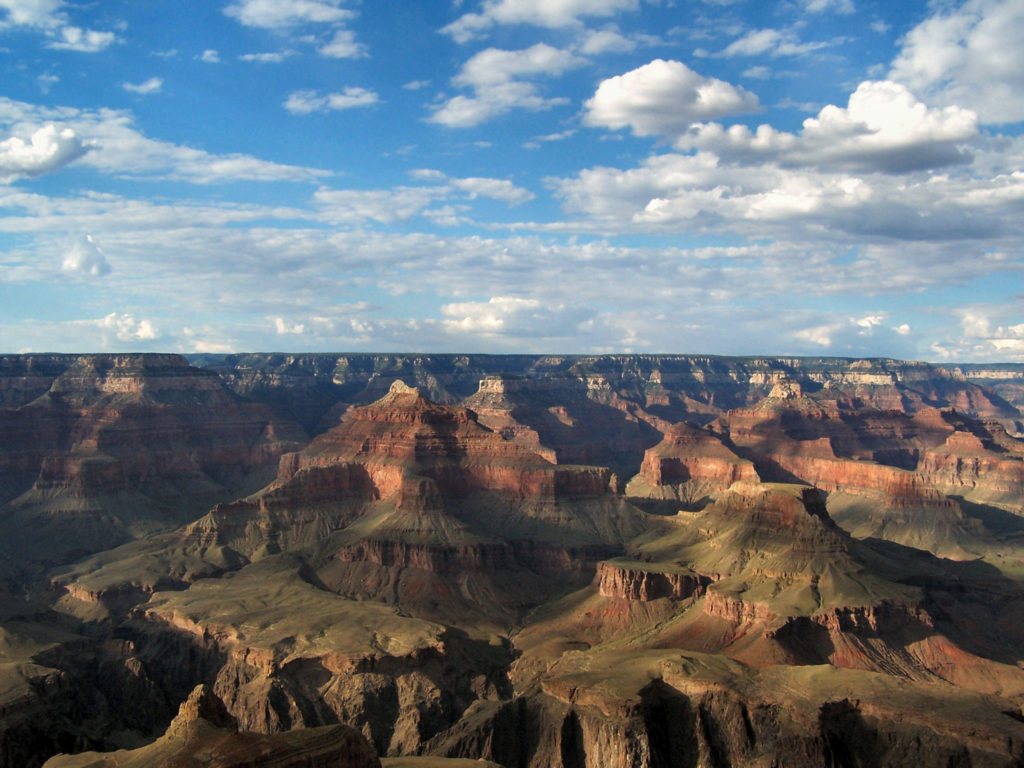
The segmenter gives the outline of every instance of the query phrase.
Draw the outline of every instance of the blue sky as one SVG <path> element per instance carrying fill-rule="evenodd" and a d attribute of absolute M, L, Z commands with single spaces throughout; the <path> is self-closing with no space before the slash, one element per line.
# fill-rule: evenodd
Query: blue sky
<path fill-rule="evenodd" d="M 1024 361 L 1024 1 L 714 0 L 174 0 L 120 1 L 0 0 L 0 352 L 133 350 L 204 351 L 645 352 L 886 356 L 937 361 Z"/>

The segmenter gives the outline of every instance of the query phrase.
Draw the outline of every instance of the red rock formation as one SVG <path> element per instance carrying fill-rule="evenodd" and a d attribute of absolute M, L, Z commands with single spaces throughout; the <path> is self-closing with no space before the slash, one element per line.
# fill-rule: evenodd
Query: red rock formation
<path fill-rule="evenodd" d="M 680 571 L 676 572 L 645 568 L 639 563 L 631 566 L 621 565 L 614 561 L 603 561 L 598 564 L 596 577 L 600 596 L 643 602 L 664 598 L 679 600 L 702 595 L 710 579 L 695 573 Z"/>
<path fill-rule="evenodd" d="M 34 380 L 31 394 L 46 386 L 45 392 L 28 402 L 0 407 L 0 431 L 6 436 L 0 447 L 0 504 L 7 502 L 5 538 L 54 563 L 71 552 L 84 553 L 194 519 L 217 500 L 226 500 L 257 488 L 266 472 L 285 451 L 297 449 L 305 439 L 299 428 L 276 421 L 265 406 L 242 402 L 213 374 L 190 367 L 183 358 L 172 355 L 96 355 L 63 358 L 52 366 L 51 378 Z M 26 538 L 25 531 L 37 529 L 38 536 Z M 53 540 L 51 526 L 62 532 Z"/>
<path fill-rule="evenodd" d="M 742 459 L 724 445 L 717 437 L 701 429 L 683 423 L 671 426 L 662 442 L 646 451 L 639 476 L 653 489 L 694 481 L 709 491 L 724 490 L 737 481 L 755 482 L 759 479 L 752 463 Z"/>
<path fill-rule="evenodd" d="M 437 493 L 446 498 L 460 498 L 481 489 L 525 497 L 603 496 L 610 491 L 611 471 L 592 467 L 555 467 L 542 457 L 480 425 L 474 411 L 437 405 L 424 398 L 418 391 L 396 381 L 388 395 L 370 406 L 354 409 L 342 424 L 314 440 L 303 452 L 282 459 L 276 483 L 269 491 L 293 482 L 301 473 L 324 467 L 358 466 L 370 480 L 376 498 L 389 498 L 398 495 L 404 504 L 420 496 L 421 485 L 408 486 L 406 477 L 410 470 L 433 481 Z"/>

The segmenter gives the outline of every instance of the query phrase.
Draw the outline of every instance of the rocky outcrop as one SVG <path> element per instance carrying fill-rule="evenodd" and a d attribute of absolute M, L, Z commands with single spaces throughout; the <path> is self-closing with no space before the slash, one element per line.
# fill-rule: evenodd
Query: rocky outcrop
<path fill-rule="evenodd" d="M 230 580 L 201 582 L 186 592 L 153 596 L 135 630 L 153 647 L 187 640 L 198 653 L 221 660 L 212 680 L 213 689 L 243 730 L 267 734 L 340 722 L 349 723 L 361 731 L 381 755 L 415 753 L 422 742 L 453 724 L 474 701 L 500 698 L 509 694 L 504 669 L 510 659 L 506 646 L 471 639 L 434 623 L 400 616 L 393 609 L 378 603 L 349 601 L 308 584 L 280 564 L 267 561 L 242 571 Z M 274 594 L 274 603 L 267 605 L 266 593 Z"/>
<path fill-rule="evenodd" d="M 770 696 L 753 698 L 719 682 L 676 674 L 673 664 L 659 677 L 621 693 L 601 684 L 602 697 L 589 696 L 569 678 L 545 686 L 545 694 L 482 707 L 456 727 L 427 743 L 429 753 L 448 756 L 481 755 L 500 764 L 542 768 L 658 768 L 662 766 L 739 765 L 766 768 L 773 766 L 862 765 L 897 767 L 912 764 L 941 765 L 967 761 L 972 765 L 1013 767 L 1024 757 L 1023 729 L 993 724 L 969 733 L 947 717 L 937 729 L 921 711 L 905 712 L 887 703 L 853 698 L 816 699 L 812 693 L 797 712 Z"/>
<path fill-rule="evenodd" d="M 8 383 L 15 367 L 8 357 L 0 367 L 0 382 L 8 381 L 5 403 L 0 409 L 0 430 L 6 435 L 0 450 L 0 504 L 5 503 L 4 538 L 22 547 L 22 557 L 33 553 L 52 562 L 89 552 L 194 519 L 218 500 L 227 500 L 257 488 L 283 453 L 298 448 L 305 439 L 300 428 L 275 419 L 266 406 L 243 402 L 211 372 L 190 367 L 184 358 L 173 355 L 90 355 L 24 359 L 25 371 L 43 372 L 17 388 Z"/>
<path fill-rule="evenodd" d="M 722 443 L 718 437 L 703 429 L 683 423 L 671 426 L 660 443 L 646 451 L 639 473 L 626 485 L 625 494 L 630 497 L 678 501 L 682 507 L 698 505 L 712 495 L 724 491 L 735 482 L 758 482 L 759 478 L 752 462 L 741 458 Z"/>
<path fill-rule="evenodd" d="M 1016 412 L 956 374 L 925 365 L 876 360 L 606 356 L 260 355 L 205 358 L 202 370 L 174 356 L 0 357 L 0 495 L 0 563 L 18 562 L 19 532 L 47 522 L 73 546 L 121 531 L 140 540 L 69 566 L 53 579 L 53 593 L 9 577 L 0 592 L 0 620 L 46 628 L 36 646 L 2 633 L 0 680 L 0 752 L 9 765 L 34 767 L 55 751 L 135 747 L 165 730 L 178 703 L 205 682 L 154 749 L 213 733 L 240 759 L 256 744 L 270 766 L 296 759 L 329 760 L 330 727 L 348 722 L 380 756 L 491 760 L 508 766 L 831 765 L 1019 764 L 1022 758 L 1021 598 L 1009 574 L 1019 573 L 1022 442 L 966 412 L 1004 419 Z M 149 535 L 203 499 L 209 513 L 172 532 Z M 165 761 L 130 750 L 88 759 Z M 293 420 L 320 434 L 306 446 L 293 439 Z M 960 559 L 956 562 L 874 537 L 881 535 Z M 937 532 L 952 536 L 956 550 L 935 547 Z M 835 523 L 860 525 L 853 537 Z"/>
<path fill-rule="evenodd" d="M 477 393 L 463 402 L 477 413 L 482 424 L 560 464 L 595 464 L 612 466 L 620 475 L 628 476 L 634 473 L 644 450 L 661 439 L 660 430 L 670 425 L 649 412 L 635 398 L 623 397 L 603 375 L 582 374 L 577 376 L 531 377 L 491 376 L 482 379 Z"/>
<path fill-rule="evenodd" d="M 188 697 L 162 738 L 150 745 L 134 750 L 123 750 L 112 753 L 87 753 L 75 755 L 58 755 L 45 763 L 46 768 L 137 768 L 160 765 L 202 765 L 208 768 L 248 768 L 257 764 L 262 768 L 309 768 L 313 766 L 330 766 L 334 768 L 380 768 L 380 762 L 372 748 L 355 729 L 344 725 L 333 725 L 270 736 L 237 732 L 237 724 L 218 697 L 205 685 L 199 685 Z"/>
<path fill-rule="evenodd" d="M 711 580 L 701 575 L 683 570 L 675 571 L 648 570 L 640 563 L 625 564 L 614 561 L 605 561 L 598 564 L 596 577 L 600 596 L 605 597 L 644 602 L 664 598 L 679 600 L 702 595 Z"/>

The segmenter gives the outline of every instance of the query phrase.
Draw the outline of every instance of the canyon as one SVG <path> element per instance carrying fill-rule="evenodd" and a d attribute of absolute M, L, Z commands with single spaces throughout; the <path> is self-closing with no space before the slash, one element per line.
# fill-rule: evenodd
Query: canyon
<path fill-rule="evenodd" d="M 583 356 L 242 354 L 190 355 L 0 355 L 0 768 L 186 765 L 580 768 L 617 767 L 1024 765 L 1024 367 L 946 366 L 878 359 L 615 355 Z"/>

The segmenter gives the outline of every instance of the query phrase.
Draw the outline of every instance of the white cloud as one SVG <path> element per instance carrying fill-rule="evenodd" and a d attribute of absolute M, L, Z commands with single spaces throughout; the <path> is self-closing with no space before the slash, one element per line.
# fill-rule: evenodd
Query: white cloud
<path fill-rule="evenodd" d="M 586 113 L 583 121 L 588 125 L 618 129 L 629 126 L 638 137 L 658 134 L 671 135 L 680 133 L 696 122 L 726 115 L 753 112 L 758 108 L 758 99 L 754 94 L 721 80 L 702 76 L 680 62 L 658 59 L 627 73 L 603 81 L 592 98 L 585 103 Z"/>
<path fill-rule="evenodd" d="M 64 248 L 67 231 L 89 231 L 118 262 L 95 299 L 102 315 L 160 318 L 159 328 L 189 326 L 196 336 L 163 337 L 162 348 L 193 349 L 195 340 L 243 349 L 272 347 L 277 316 L 290 328 L 302 323 L 306 333 L 286 337 L 299 349 L 413 347 L 426 351 L 463 351 L 482 342 L 492 351 L 717 349 L 727 354 L 815 354 L 823 347 L 794 333 L 837 323 L 834 311 L 797 312 L 777 297 L 804 295 L 811 285 L 816 296 L 863 303 L 865 296 L 912 293 L 942 287 L 945 296 L 973 280 L 1013 283 L 1020 271 L 1020 227 L 1005 236 L 1006 258 L 986 258 L 977 241 L 898 241 L 886 237 L 867 247 L 829 225 L 834 212 L 825 208 L 805 227 L 801 219 L 785 223 L 786 240 L 771 242 L 778 231 L 770 221 L 751 221 L 744 230 L 741 205 L 726 219 L 727 206 L 696 217 L 691 226 L 664 231 L 750 233 L 758 241 L 731 247 L 676 248 L 632 247 L 596 238 L 529 236 L 495 237 L 366 228 L 350 208 L 368 198 L 358 190 L 338 205 L 339 215 L 331 220 L 330 198 L 324 197 L 322 216 L 301 227 L 302 212 L 218 202 L 202 205 L 164 204 L 93 195 L 58 200 L 0 187 L 0 230 L 33 244 L 5 254 L 0 281 L 28 279 Z M 921 357 L 928 350 L 918 329 L 904 336 L 888 327 L 912 318 L 887 319 L 880 325 L 856 323 L 883 312 L 844 313 L 842 326 L 828 335 L 831 353 Z M 421 215 L 444 208 L 443 202 L 467 194 L 433 173 L 422 178 L 434 185 L 405 197 L 381 194 L 369 214 L 382 216 L 402 203 Z M 37 348 L 56 338 L 68 349 L 96 348 L 98 335 L 52 327 L 38 331 L 6 325 L 0 335 Z M 338 310 L 324 306 L 324 295 L 354 304 L 371 291 L 410 297 L 386 302 L 388 319 L 375 318 L 373 307 Z M 747 169 L 716 170 L 709 162 L 703 172 L 691 167 L 691 181 L 735 186 L 757 174 Z M 625 226 L 612 221 L 609 231 L 626 232 L 633 209 L 609 190 L 608 201 L 626 212 Z M 1021 325 L 1019 308 L 1013 307 L 990 327 Z M 122 342 L 108 329 L 111 344 L 141 347 L 145 342 Z M 853 210 L 850 222 L 869 218 L 875 211 Z M 487 298 L 536 300 L 535 307 Z M 132 310 L 111 302 L 130 294 Z M 441 315 L 440 305 L 472 305 Z M 569 232 L 587 231 L 588 220 L 568 227 Z M 948 198 L 951 189 L 944 185 L 932 194 Z M 761 187 L 771 190 L 781 177 L 773 176 Z M 939 207 L 936 217 L 955 218 Z M 273 284 L 273 291 L 251 289 Z"/>
<path fill-rule="evenodd" d="M 856 9 L 852 0 L 801 0 L 801 3 L 805 10 L 814 13 L 826 11 L 831 11 L 841 14 L 850 14 L 854 13 Z"/>
<path fill-rule="evenodd" d="M 416 91 L 429 86 L 431 82 L 430 80 L 413 80 L 402 85 L 402 88 L 407 90 Z"/>
<path fill-rule="evenodd" d="M 889 78 L 906 84 L 931 102 L 946 105 L 956 105 L 977 111 L 983 123 L 1006 123 L 1024 120 L 1024 101 L 1019 97 L 1024 88 L 1024 48 L 1019 44 L 1024 37 L 1024 5 L 1018 0 L 969 0 L 956 7 L 936 3 L 936 12 L 905 35 L 902 49 L 892 65 Z"/>
<path fill-rule="evenodd" d="M 455 86 L 472 89 L 472 96 L 458 95 L 439 105 L 427 120 L 451 127 L 470 127 L 515 109 L 541 110 L 565 103 L 565 99 L 541 97 L 535 84 L 520 79 L 541 76 L 557 76 L 572 68 L 582 66 L 586 61 L 565 50 L 558 49 L 543 43 L 539 43 L 526 49 L 518 50 L 485 49 L 469 59 L 452 81 Z"/>
<path fill-rule="evenodd" d="M 469 59 L 453 79 L 453 85 L 478 88 L 494 86 L 517 78 L 541 75 L 554 76 L 586 63 L 569 52 L 543 43 L 538 43 L 526 49 L 518 50 L 485 49 Z"/>
<path fill-rule="evenodd" d="M 143 95 L 148 94 L 157 93 L 161 91 L 163 83 L 162 78 L 156 77 L 152 77 L 139 84 L 134 84 L 126 82 L 122 84 L 122 88 L 127 91 Z"/>
<path fill-rule="evenodd" d="M 242 61 L 261 63 L 279 63 L 294 55 L 294 51 L 287 50 L 278 52 L 269 52 L 246 54 L 241 55 L 237 58 Z"/>
<path fill-rule="evenodd" d="M 306 326 L 302 323 L 289 323 L 282 317 L 273 318 L 275 330 L 278 335 L 301 335 L 306 331 Z"/>
<path fill-rule="evenodd" d="M 299 91 L 291 93 L 284 103 L 284 107 L 293 114 L 309 114 L 315 112 L 332 110 L 336 111 L 369 106 L 379 103 L 379 97 L 376 92 L 359 87 L 346 87 L 340 92 L 321 95 L 314 91 Z"/>
<path fill-rule="evenodd" d="M 930 108 L 916 99 L 904 86 L 887 81 L 866 81 L 850 97 L 846 109 L 829 104 L 816 117 L 807 119 L 798 135 L 778 131 L 768 125 L 760 125 L 755 132 L 740 124 L 726 129 L 715 123 L 694 125 L 676 141 L 677 148 L 709 150 L 728 161 L 744 163 L 777 162 L 787 167 L 814 167 L 899 173 L 969 162 L 972 157 L 961 146 L 978 134 L 977 117 L 973 112 L 956 107 Z"/>
<path fill-rule="evenodd" d="M 578 44 L 577 50 L 584 55 L 598 55 L 606 53 L 618 53 L 631 52 L 637 48 L 637 42 L 622 35 L 620 31 L 613 27 L 608 27 L 598 30 L 588 30 L 584 32 L 582 38 Z"/>
<path fill-rule="evenodd" d="M 324 26 L 333 35 L 326 40 L 318 34 L 307 34 L 297 37 L 299 41 L 316 45 L 318 53 L 324 57 L 344 59 L 367 57 L 368 53 L 367 45 L 357 41 L 354 33 L 342 25 L 357 15 L 352 11 L 343 7 L 344 0 L 236 0 L 225 8 L 224 13 L 245 25 L 284 32 L 316 25 Z M 280 61 L 280 58 L 270 58 L 271 54 L 257 54 L 248 60 L 265 61 Z"/>
<path fill-rule="evenodd" d="M 385 224 L 407 220 L 422 213 L 426 208 L 444 194 L 444 190 L 437 187 L 397 187 L 392 189 L 362 190 L 344 190 L 320 189 L 315 193 L 315 200 L 326 220 L 337 223 L 358 223 L 370 220 Z"/>
<path fill-rule="evenodd" d="M 49 43 L 48 47 L 55 49 L 91 53 L 102 51 L 115 42 L 117 36 L 113 33 L 84 29 L 72 26 L 65 26 L 60 31 L 60 38 Z"/>
<path fill-rule="evenodd" d="M 315 23 L 336 23 L 344 21 L 352 17 L 354 13 L 341 7 L 343 0 L 237 0 L 225 8 L 225 14 L 236 19 L 244 25 L 270 29 L 286 28 L 302 24 Z"/>
<path fill-rule="evenodd" d="M 1007 305 L 990 304 L 982 306 L 970 306 L 953 309 L 952 314 L 959 319 L 960 334 L 948 337 L 932 345 L 931 351 L 942 359 L 957 362 L 988 361 L 1024 362 L 1024 322 L 1018 305 Z"/>
<path fill-rule="evenodd" d="M 1012 260 L 995 249 L 1019 250 L 1013 240 L 1024 235 L 1024 224 L 1017 212 L 1024 197 L 1024 173 L 989 172 L 987 155 L 975 144 L 975 160 L 952 175 L 925 172 L 894 174 L 892 157 L 871 146 L 860 156 L 842 153 L 830 159 L 810 157 L 807 165 L 799 164 L 802 139 L 791 136 L 793 142 L 761 157 L 701 149 L 694 154 L 663 154 L 651 156 L 635 167 L 624 169 L 588 167 L 573 177 L 548 180 L 569 213 L 578 215 L 572 226 L 602 233 L 671 233 L 692 236 L 705 232 L 763 238 L 777 237 L 789 242 L 803 238 L 824 242 L 845 241 L 862 245 L 878 242 L 943 242 L 970 255 L 971 266 L 947 272 L 934 266 L 935 274 L 957 283 L 978 278 L 983 271 L 1006 269 Z M 888 282 L 893 289 L 907 288 L 896 280 Z"/>
<path fill-rule="evenodd" d="M 43 31 L 51 37 L 47 47 L 54 49 L 91 53 L 103 50 L 117 40 L 115 33 L 90 30 L 70 25 L 66 14 L 63 10 L 65 4 L 64 0 L 0 0 L 0 11 L 6 11 L 6 15 L 0 18 L 0 30 L 11 27 L 25 26 Z"/>
<path fill-rule="evenodd" d="M 362 58 L 368 56 L 368 50 L 366 45 L 356 41 L 354 32 L 347 29 L 340 29 L 335 32 L 332 40 L 318 48 L 318 52 L 325 57 L 334 58 Z"/>
<path fill-rule="evenodd" d="M 451 178 L 436 170 L 421 169 L 410 173 L 416 180 L 434 183 L 429 186 L 401 186 L 388 189 L 354 189 L 340 190 L 321 188 L 314 196 L 322 218 L 335 223 L 359 223 L 370 221 L 386 224 L 407 220 L 421 215 L 440 225 L 449 226 L 462 222 L 461 209 L 449 207 L 431 208 L 435 203 L 460 197 L 472 200 L 480 197 L 494 199 L 514 206 L 534 198 L 533 194 L 507 180 L 481 177 Z"/>
<path fill-rule="evenodd" d="M 636 10 L 639 6 L 639 0 L 487 0 L 483 5 L 481 12 L 466 14 L 445 27 L 441 31 L 452 36 L 459 43 L 467 42 L 495 25 L 510 24 L 522 24 L 550 28 L 557 28 L 578 25 L 582 17 L 608 17 L 622 11 Z"/>
<path fill-rule="evenodd" d="M 6 16 L 0 19 L 0 28 L 7 26 L 31 26 L 43 28 L 52 28 L 60 26 L 64 21 L 63 14 L 59 11 L 64 4 L 62 0 L 0 0 L 0 10 L 6 11 Z"/>
<path fill-rule="evenodd" d="M 199 56 L 199 60 L 206 63 L 220 63 L 220 59 L 219 52 L 214 49 L 207 49 Z"/>
<path fill-rule="evenodd" d="M 111 268 L 102 250 L 89 234 L 76 239 L 73 245 L 65 254 L 60 267 L 61 271 L 69 274 L 87 277 L 101 277 L 111 273 Z"/>
<path fill-rule="evenodd" d="M 499 296 L 490 298 L 487 302 L 465 302 L 446 304 L 441 307 L 441 312 L 447 319 L 443 321 L 445 327 L 450 331 L 478 333 L 485 336 L 502 332 L 510 325 L 521 325 L 525 319 L 537 319 L 537 310 L 542 306 L 537 299 L 529 299 Z"/>
<path fill-rule="evenodd" d="M 793 32 L 783 32 L 773 29 L 759 29 L 750 31 L 733 42 L 717 55 L 729 58 L 740 56 L 756 56 L 762 54 L 768 54 L 773 57 L 784 56 L 799 56 L 828 47 L 831 43 L 821 42 L 800 43 Z"/>
<path fill-rule="evenodd" d="M 17 136 L 13 136 L 0 142 L 0 182 L 7 183 L 21 177 L 31 177 L 52 172 L 83 156 L 89 150 L 71 128 L 58 129 L 54 124 L 48 124 L 35 130 L 27 141 Z"/>
<path fill-rule="evenodd" d="M 36 79 L 42 93 L 47 94 L 50 92 L 51 87 L 60 81 L 60 77 L 49 73 L 40 74 Z"/>
<path fill-rule="evenodd" d="M 515 205 L 531 200 L 535 197 L 531 192 L 515 185 L 507 180 L 490 178 L 470 177 L 468 178 L 453 178 L 448 180 L 452 186 L 468 194 L 470 198 L 485 197 L 502 201 Z"/>
<path fill-rule="evenodd" d="M 26 132 L 35 131 L 30 145 L 15 137 L 0 143 L 0 168 L 15 176 L 36 174 L 51 171 L 82 155 L 82 163 L 102 172 L 134 178 L 160 180 L 173 179 L 203 184 L 234 180 L 271 181 L 310 181 L 330 175 L 329 171 L 279 164 L 243 154 L 219 155 L 146 137 L 135 128 L 132 115 L 124 111 L 105 109 L 94 111 L 63 107 L 39 107 L 0 97 L 0 128 L 13 125 Z"/>
<path fill-rule="evenodd" d="M 157 327 L 148 319 L 136 320 L 134 316 L 130 314 L 111 313 L 98 321 L 81 321 L 87 325 L 94 325 L 103 332 L 113 332 L 117 340 L 121 342 L 150 341 L 160 338 L 161 334 Z"/>

